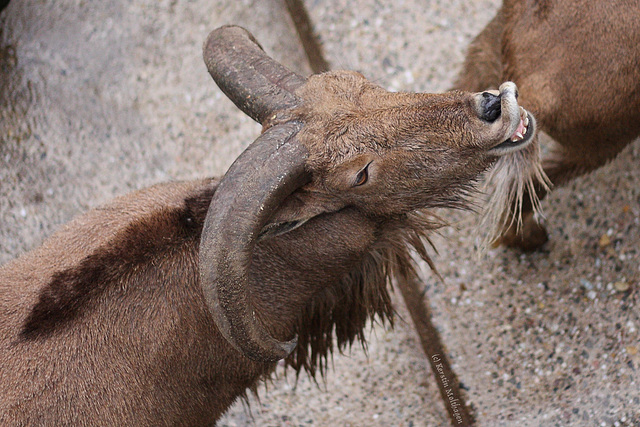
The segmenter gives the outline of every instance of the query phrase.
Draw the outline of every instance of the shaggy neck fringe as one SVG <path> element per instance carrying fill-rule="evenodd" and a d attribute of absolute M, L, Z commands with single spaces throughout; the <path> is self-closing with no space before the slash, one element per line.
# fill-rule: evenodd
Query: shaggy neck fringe
<path fill-rule="evenodd" d="M 341 353 L 357 339 L 366 351 L 366 338 L 364 332 L 367 321 L 376 321 L 393 326 L 394 310 L 392 306 L 389 291 L 392 280 L 400 275 L 407 277 L 411 274 L 416 274 L 412 250 L 436 272 L 435 267 L 427 252 L 426 245 L 433 246 L 427 235 L 430 231 L 441 227 L 446 224 L 428 212 L 415 212 L 386 224 L 381 229 L 385 231 L 378 237 L 375 247 L 365 256 L 360 265 L 336 285 L 323 290 L 314 298 L 301 315 L 296 330 L 298 341 L 296 349 L 285 361 L 286 366 L 292 367 L 298 376 L 303 369 L 314 379 L 319 371 L 323 378 L 326 373 L 329 356 L 332 356 L 335 344 Z M 305 327 L 302 326 L 302 319 L 312 319 L 305 322 Z"/>

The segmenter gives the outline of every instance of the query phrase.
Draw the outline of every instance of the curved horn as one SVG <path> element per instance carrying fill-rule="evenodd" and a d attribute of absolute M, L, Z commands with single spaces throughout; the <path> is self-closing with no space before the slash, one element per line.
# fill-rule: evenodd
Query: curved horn
<path fill-rule="evenodd" d="M 207 38 L 203 47 L 203 57 L 210 74 L 222 91 L 233 101 L 236 106 L 256 121 L 262 124 L 276 111 L 293 107 L 299 103 L 298 98 L 293 94 L 296 89 L 306 82 L 305 78 L 289 70 L 268 56 L 252 35 L 245 29 L 235 26 L 224 26 L 212 31 Z"/>
<path fill-rule="evenodd" d="M 269 334 L 257 318 L 251 303 L 249 269 L 254 248 L 260 232 L 284 198 L 309 181 L 310 177 L 304 167 L 308 154 L 306 148 L 296 140 L 295 136 L 301 127 L 300 123 L 291 122 L 272 127 L 264 133 L 234 162 L 216 190 L 204 223 L 199 252 L 200 279 L 206 302 L 221 333 L 237 349 L 253 360 L 260 361 L 276 361 L 289 355 L 295 347 L 297 339 L 287 342 L 280 342 Z"/>

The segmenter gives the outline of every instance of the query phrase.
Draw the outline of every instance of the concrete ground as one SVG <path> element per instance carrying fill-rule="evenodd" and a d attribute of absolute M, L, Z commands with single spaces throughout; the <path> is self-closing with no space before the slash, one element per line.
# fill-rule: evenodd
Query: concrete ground
<path fill-rule="evenodd" d="M 71 0 L 22 2 L 15 0 L 0 14 L 0 264 L 34 247 L 62 223 L 116 195 L 157 182 L 222 174 L 236 156 L 258 135 L 260 127 L 234 108 L 209 78 L 201 58 L 201 43 L 212 28 L 229 23 L 242 25 L 254 33 L 267 52 L 297 72 L 310 73 L 283 3 L 276 0 L 194 1 L 145 0 L 86 2 Z M 495 249 L 480 257 L 474 250 L 474 215 L 462 213 L 448 214 L 456 223 L 434 238 L 439 253 L 433 258 L 445 281 L 440 284 L 425 266 L 423 273 L 434 316 L 457 373 L 475 407 L 479 425 L 607 426 L 640 425 L 640 317 L 638 306 L 640 279 L 640 144 L 637 140 L 609 165 L 552 193 L 543 203 L 551 240 L 540 252 L 524 255 L 507 249 Z M 393 331 L 374 325 L 369 334 L 368 353 L 355 346 L 348 355 L 336 355 L 328 376 L 318 384 L 283 372 L 251 401 L 250 412 L 239 402 L 219 424 L 231 426 L 343 425 L 362 426 L 447 426 L 448 419 L 436 385 L 410 323 L 400 320 Z M 445 91 L 451 84 L 470 40 L 494 16 L 499 0 L 412 0 L 383 2 L 376 0 L 307 0 L 307 6 L 332 67 L 357 69 L 379 84 L 392 90 Z M 400 300 L 396 297 L 399 314 L 408 319 Z"/>

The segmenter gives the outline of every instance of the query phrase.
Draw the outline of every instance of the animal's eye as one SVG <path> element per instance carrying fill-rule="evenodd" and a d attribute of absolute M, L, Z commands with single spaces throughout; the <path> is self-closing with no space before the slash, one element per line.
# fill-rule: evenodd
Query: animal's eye
<path fill-rule="evenodd" d="M 369 162 L 363 169 L 359 171 L 357 175 L 353 185 L 355 187 L 363 185 L 367 182 L 369 177 L 368 174 L 368 169 L 371 162 Z"/>

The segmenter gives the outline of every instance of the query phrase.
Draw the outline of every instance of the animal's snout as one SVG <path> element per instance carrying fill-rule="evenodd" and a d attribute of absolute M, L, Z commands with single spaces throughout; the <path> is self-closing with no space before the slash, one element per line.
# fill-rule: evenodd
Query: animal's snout
<path fill-rule="evenodd" d="M 479 101 L 477 105 L 479 105 L 479 114 L 480 118 L 490 123 L 494 122 L 501 116 L 505 108 L 507 111 L 507 117 L 510 117 L 513 108 L 517 109 L 518 89 L 516 85 L 512 82 L 506 82 L 500 85 L 499 90 L 488 90 L 479 94 Z"/>
<path fill-rule="evenodd" d="M 481 111 L 481 118 L 489 122 L 493 122 L 499 118 L 501 114 L 501 94 L 497 95 L 491 92 L 482 92 Z"/>

